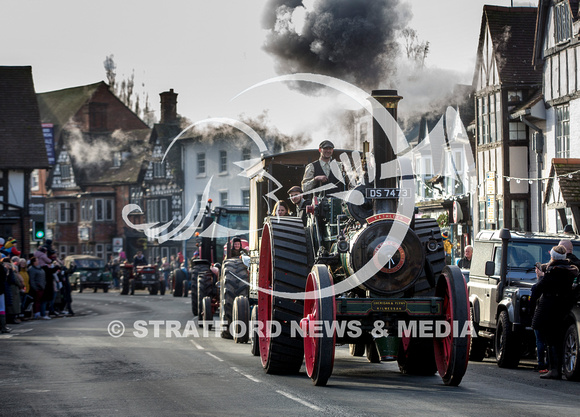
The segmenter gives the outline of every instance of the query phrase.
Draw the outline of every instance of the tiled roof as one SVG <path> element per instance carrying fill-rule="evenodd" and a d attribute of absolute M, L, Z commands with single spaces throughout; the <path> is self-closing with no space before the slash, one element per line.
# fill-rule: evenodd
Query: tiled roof
<path fill-rule="evenodd" d="M 575 174 L 569 179 L 568 174 L 580 170 L 580 159 L 572 158 L 554 158 L 552 161 L 552 165 L 550 173 L 550 178 L 547 185 L 544 204 L 547 204 L 549 196 L 551 195 L 551 189 L 553 185 L 553 181 L 554 176 L 560 176 L 559 185 L 562 195 L 568 206 L 571 203 L 580 203 L 580 188 L 578 185 L 578 180 L 580 174 Z"/>
<path fill-rule="evenodd" d="M 43 93 L 38 93 L 38 101 L 43 123 L 52 123 L 61 127 L 65 125 L 92 96 L 104 82 L 100 82 L 94 84 Z"/>
<path fill-rule="evenodd" d="M 482 46 L 487 22 L 493 42 L 497 60 L 501 84 L 540 84 L 542 80 L 542 68 L 534 69 L 532 63 L 534 48 L 534 36 L 536 24 L 537 8 L 533 7 L 502 7 L 485 5 L 484 7 L 480 37 L 480 51 Z"/>
<path fill-rule="evenodd" d="M 131 148 L 131 155 L 120 167 L 116 168 L 112 167 L 112 161 L 108 160 L 104 160 L 96 164 L 86 164 L 82 167 L 76 166 L 75 174 L 78 178 L 77 182 L 82 186 L 97 185 L 107 185 L 130 184 L 136 183 L 141 181 L 144 174 L 141 170 L 146 167 L 150 156 L 150 147 L 147 142 L 150 132 L 149 128 L 148 129 L 134 130 L 128 132 L 125 141 L 129 140 L 133 145 Z M 120 146 L 120 143 L 112 143 L 110 144 Z"/>
<path fill-rule="evenodd" d="M 49 168 L 48 161 L 42 130 L 38 104 L 36 98 L 32 75 L 32 70 L 30 66 L 14 67 L 0 65 L 0 168 L 26 169 Z"/>
<path fill-rule="evenodd" d="M 133 155 L 120 166 L 117 168 L 112 167 L 102 172 L 100 177 L 91 179 L 86 181 L 85 185 L 110 185 L 133 184 L 137 184 L 142 182 L 148 164 L 147 157 L 151 154 L 148 152 L 144 152 L 138 155 Z"/>

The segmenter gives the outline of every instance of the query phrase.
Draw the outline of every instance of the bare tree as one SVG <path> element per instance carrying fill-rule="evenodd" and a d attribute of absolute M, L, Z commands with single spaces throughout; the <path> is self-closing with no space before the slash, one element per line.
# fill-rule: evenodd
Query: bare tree
<path fill-rule="evenodd" d="M 112 54 L 105 58 L 105 61 L 103 62 L 107 77 L 109 85 L 112 91 L 114 92 L 115 90 L 116 72 L 115 73 L 116 67 L 116 65 L 114 61 L 114 55 Z"/>
<path fill-rule="evenodd" d="M 425 60 L 429 52 L 429 41 L 421 41 L 418 36 L 416 30 L 409 28 L 405 28 L 401 33 L 404 43 L 406 53 L 408 60 L 415 61 L 416 65 L 423 69 Z"/>

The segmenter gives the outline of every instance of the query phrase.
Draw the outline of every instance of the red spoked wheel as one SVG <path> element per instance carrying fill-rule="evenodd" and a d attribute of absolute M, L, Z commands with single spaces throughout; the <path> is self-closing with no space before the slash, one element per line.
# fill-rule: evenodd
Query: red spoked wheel
<path fill-rule="evenodd" d="M 306 287 L 306 293 L 316 293 L 316 298 L 304 300 L 304 317 L 301 321 L 301 327 L 303 335 L 306 372 L 316 386 L 325 386 L 332 373 L 335 353 L 335 342 L 336 336 L 333 325 L 336 319 L 336 306 L 333 290 L 332 295 L 322 298 L 320 290 L 333 287 L 333 281 L 326 265 L 315 265 L 307 278 Z"/>
<path fill-rule="evenodd" d="M 297 330 L 303 314 L 303 301 L 291 298 L 290 293 L 300 293 L 304 291 L 308 273 L 305 230 L 302 221 L 299 217 L 269 217 L 265 222 L 261 240 L 258 284 L 260 289 L 284 293 L 278 295 L 260 291 L 258 298 L 258 329 L 261 363 L 268 374 L 278 374 L 299 373 L 304 358 L 303 343 Z"/>
<path fill-rule="evenodd" d="M 448 324 L 447 329 L 437 326 L 441 330 L 448 330 L 448 334 L 443 337 L 435 337 L 434 342 L 435 359 L 438 371 L 445 385 L 458 386 L 466 372 L 469 356 L 469 348 L 471 335 L 468 324 L 469 318 L 469 303 L 466 283 L 460 269 L 455 266 L 446 266 L 439 277 L 436 288 L 436 296 L 443 298 L 442 312 L 443 318 Z"/>

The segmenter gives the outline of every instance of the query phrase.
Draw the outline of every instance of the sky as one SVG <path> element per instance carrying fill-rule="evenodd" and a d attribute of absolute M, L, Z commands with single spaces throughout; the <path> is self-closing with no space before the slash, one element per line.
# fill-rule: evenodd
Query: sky
<path fill-rule="evenodd" d="M 178 95 L 178 113 L 194 122 L 209 117 L 253 117 L 266 112 L 270 123 L 283 133 L 311 132 L 314 140 L 324 138 L 332 121 L 327 112 L 335 106 L 352 107 L 353 103 L 319 94 L 308 94 L 282 83 L 256 88 L 231 101 L 237 94 L 258 83 L 281 74 L 274 56 L 263 49 L 268 34 L 263 25 L 264 9 L 270 2 L 266 0 L 167 0 L 163 2 L 147 0 L 102 0 L 98 1 L 72 0 L 0 0 L 0 65 L 15 66 L 32 65 L 36 92 L 43 92 L 90 84 L 107 80 L 103 64 L 106 56 L 113 55 L 117 68 L 117 80 L 125 79 L 134 71 L 136 92 L 143 96 L 147 93 L 152 107 L 159 117 L 159 93 L 173 88 Z M 409 27 L 415 29 L 420 40 L 429 40 L 430 48 L 422 74 L 401 80 L 387 77 L 379 82 L 378 88 L 395 88 L 406 98 L 407 108 L 420 107 L 421 97 L 428 88 L 430 96 L 442 93 L 435 88 L 445 88 L 456 83 L 471 84 L 484 3 L 509 7 L 511 0 L 384 0 L 398 4 L 393 16 L 404 16 Z M 313 7 L 318 0 L 305 0 L 303 4 Z M 537 2 L 517 1 L 515 5 L 532 5 Z"/>

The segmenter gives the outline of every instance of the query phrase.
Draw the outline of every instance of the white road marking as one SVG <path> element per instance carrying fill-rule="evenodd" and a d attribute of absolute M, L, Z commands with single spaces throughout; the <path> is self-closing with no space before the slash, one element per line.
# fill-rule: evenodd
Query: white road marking
<path fill-rule="evenodd" d="M 260 383 L 261 381 L 251 375 L 247 374 L 244 373 L 237 368 L 235 367 L 231 367 L 231 369 L 243 376 L 249 379 L 254 382 Z"/>
<path fill-rule="evenodd" d="M 190 340 L 190 341 L 196 348 L 200 350 L 204 350 L 204 347 L 203 347 L 194 341 L 192 340 Z"/>
<path fill-rule="evenodd" d="M 225 361 L 224 360 L 209 352 L 206 352 L 208 355 L 221 362 Z"/>
<path fill-rule="evenodd" d="M 21 334 L 26 333 L 33 330 L 34 329 L 24 329 L 16 331 L 13 333 L 17 334 Z"/>
<path fill-rule="evenodd" d="M 322 409 L 321 408 L 311 404 L 306 401 L 299 398 L 283 391 L 277 390 L 276 392 L 286 397 L 299 403 L 312 409 L 316 411 L 321 411 Z"/>

